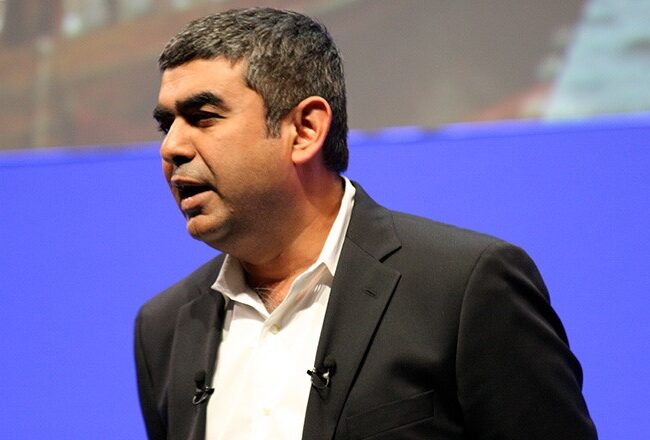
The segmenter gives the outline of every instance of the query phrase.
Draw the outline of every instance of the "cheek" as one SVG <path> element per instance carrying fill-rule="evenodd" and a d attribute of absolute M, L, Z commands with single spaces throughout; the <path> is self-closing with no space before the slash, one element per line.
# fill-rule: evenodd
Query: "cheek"
<path fill-rule="evenodd" d="M 174 167 L 170 164 L 167 162 L 163 160 L 161 166 L 163 175 L 168 185 L 173 197 L 178 200 L 178 197 L 176 192 L 174 188 L 171 184 L 171 178 L 173 174 Z"/>
<path fill-rule="evenodd" d="M 173 170 L 173 166 L 169 163 L 163 160 L 161 162 L 162 171 L 164 176 L 168 183 L 169 183 L 172 176 Z"/>

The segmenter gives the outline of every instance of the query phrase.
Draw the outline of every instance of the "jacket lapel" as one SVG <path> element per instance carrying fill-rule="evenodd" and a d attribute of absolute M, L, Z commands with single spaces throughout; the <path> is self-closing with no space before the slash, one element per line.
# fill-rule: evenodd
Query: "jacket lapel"
<path fill-rule="evenodd" d="M 195 375 L 200 371 L 205 371 L 206 385 L 210 385 L 218 346 L 220 341 L 223 322 L 224 301 L 222 295 L 211 290 L 208 283 L 204 283 L 201 295 L 193 301 L 183 306 L 179 313 L 172 349 L 171 382 L 170 386 L 169 401 L 170 439 L 197 440 L 203 440 L 205 433 L 207 401 L 198 405 L 193 405 L 192 400 L 195 390 Z"/>
<path fill-rule="evenodd" d="M 399 248 L 400 243 L 395 233 L 391 215 L 388 211 L 376 204 L 360 187 L 355 185 L 357 190 L 353 212 L 335 276 L 317 351 L 315 366 L 321 366 L 327 357 L 335 362 L 330 385 L 322 390 L 312 386 L 308 402 L 303 433 L 303 439 L 332 438 L 345 402 L 373 335 L 400 277 L 400 273 L 383 264 L 382 259 Z"/>

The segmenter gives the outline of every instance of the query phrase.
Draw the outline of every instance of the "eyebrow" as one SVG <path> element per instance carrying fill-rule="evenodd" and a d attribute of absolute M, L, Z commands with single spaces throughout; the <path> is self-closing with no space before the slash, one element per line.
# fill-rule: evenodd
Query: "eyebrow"
<path fill-rule="evenodd" d="M 164 107 L 158 105 L 154 108 L 153 113 L 153 117 L 156 121 L 161 122 L 168 119 L 173 119 L 174 116 L 173 113 Z"/>
<path fill-rule="evenodd" d="M 181 115 L 190 113 L 197 110 L 206 105 L 208 105 L 219 108 L 223 110 L 229 110 L 222 98 L 211 92 L 205 91 L 190 96 L 182 100 L 176 101 L 175 106 L 177 113 L 181 114 Z M 173 112 L 169 109 L 158 104 L 153 111 L 153 117 L 158 121 L 169 118 L 173 118 L 174 116 Z"/>
<path fill-rule="evenodd" d="M 176 101 L 175 105 L 178 113 L 183 114 L 199 109 L 205 105 L 226 109 L 223 99 L 211 92 L 205 91 L 188 97 L 180 101 Z"/>

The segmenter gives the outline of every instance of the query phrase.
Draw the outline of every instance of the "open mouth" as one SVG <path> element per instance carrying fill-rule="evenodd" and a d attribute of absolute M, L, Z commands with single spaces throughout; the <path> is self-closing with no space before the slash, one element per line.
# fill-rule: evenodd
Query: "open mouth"
<path fill-rule="evenodd" d="M 196 195 L 203 192 L 211 190 L 210 186 L 206 185 L 198 185 L 178 184 L 180 185 L 175 185 L 178 191 L 178 193 L 181 199 L 185 199 Z"/>

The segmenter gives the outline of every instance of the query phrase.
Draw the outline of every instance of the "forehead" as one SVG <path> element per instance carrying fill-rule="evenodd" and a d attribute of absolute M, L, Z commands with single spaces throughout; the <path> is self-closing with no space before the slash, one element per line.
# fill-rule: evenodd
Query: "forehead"
<path fill-rule="evenodd" d="M 241 60 L 234 63 L 221 57 L 207 60 L 200 59 L 194 60 L 176 67 L 164 70 L 162 75 L 158 100 L 160 104 L 171 107 L 175 102 L 195 94 L 208 91 L 218 94 L 224 99 L 235 98 L 240 94 L 254 91 L 246 86 L 244 78 L 244 70 L 245 62 Z"/>

